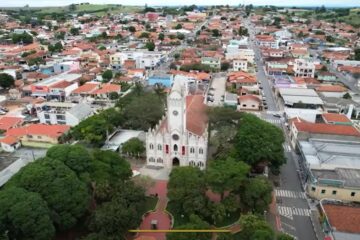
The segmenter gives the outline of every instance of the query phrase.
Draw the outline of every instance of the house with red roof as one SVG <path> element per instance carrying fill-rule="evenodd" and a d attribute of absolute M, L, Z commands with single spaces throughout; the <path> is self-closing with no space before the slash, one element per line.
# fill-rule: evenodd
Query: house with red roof
<path fill-rule="evenodd" d="M 30 124 L 22 127 L 14 128 L 9 129 L 6 133 L 5 140 L 11 142 L 10 140 L 14 138 L 18 139 L 22 143 L 20 144 L 24 146 L 41 147 L 49 147 L 53 145 L 58 144 L 62 135 L 66 133 L 70 130 L 70 126 L 66 125 L 57 125 L 35 124 Z"/>
<path fill-rule="evenodd" d="M 256 111 L 260 110 L 261 105 L 261 101 L 258 95 L 248 94 L 247 95 L 243 95 L 238 97 L 239 101 L 239 105 L 238 109 L 241 111 Z"/>
<path fill-rule="evenodd" d="M 120 94 L 121 90 L 121 86 L 116 84 L 110 83 L 100 84 L 102 83 L 96 82 L 88 82 L 74 90 L 71 95 L 73 96 L 86 97 L 88 97 L 109 98 L 109 94 L 113 92 Z"/>
<path fill-rule="evenodd" d="M 290 136 L 292 144 L 295 149 L 298 141 L 307 140 L 311 138 L 320 139 L 340 140 L 355 141 L 360 141 L 360 131 L 352 125 L 340 124 L 331 124 L 335 121 L 331 121 L 331 120 L 344 121 L 346 120 L 340 116 L 335 117 L 334 115 L 325 115 L 325 119 L 330 120 L 327 123 L 323 123 L 315 122 L 317 123 L 308 122 L 302 119 L 298 118 L 291 119 L 289 122 L 290 124 Z"/>
<path fill-rule="evenodd" d="M 0 131 L 5 132 L 12 128 L 20 127 L 23 123 L 23 118 L 15 117 L 5 116 L 1 118 L 0 119 Z"/>

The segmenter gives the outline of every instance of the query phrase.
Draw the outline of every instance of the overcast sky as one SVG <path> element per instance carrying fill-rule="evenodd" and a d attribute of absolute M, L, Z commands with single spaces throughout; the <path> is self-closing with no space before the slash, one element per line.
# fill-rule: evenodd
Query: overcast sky
<path fill-rule="evenodd" d="M 27 4 L 31 6 L 55 6 L 68 5 L 72 3 L 88 2 L 93 3 L 101 4 L 108 3 L 113 3 L 127 5 L 143 5 L 147 3 L 149 5 L 189 5 L 193 4 L 200 5 L 215 5 L 224 4 L 235 5 L 242 4 L 267 5 L 294 6 L 319 6 L 323 5 L 328 6 L 360 6 L 360 0 L 180 0 L 138 0 L 134 1 L 124 0 L 90 0 L 86 1 L 72 0 L 63 0 L 59 1 L 51 0 L 0 0 L 0 6 L 4 7 L 19 6 L 23 6 Z"/>

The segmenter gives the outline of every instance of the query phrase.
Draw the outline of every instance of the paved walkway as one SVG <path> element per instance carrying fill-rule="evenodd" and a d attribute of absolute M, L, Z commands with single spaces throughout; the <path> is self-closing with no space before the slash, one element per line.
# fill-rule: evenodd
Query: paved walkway
<path fill-rule="evenodd" d="M 158 194 L 158 201 L 156 207 L 156 211 L 152 212 L 145 216 L 140 226 L 140 230 L 147 230 L 151 229 L 151 220 L 157 220 L 158 224 L 157 226 L 159 230 L 166 230 L 171 228 L 171 220 L 169 215 L 164 211 L 166 208 L 168 200 L 167 197 L 167 181 L 162 180 L 158 180 L 152 188 L 147 191 L 147 195 L 154 195 Z M 149 237 L 158 240 L 166 240 L 166 233 L 141 233 L 136 238 L 142 238 Z"/>

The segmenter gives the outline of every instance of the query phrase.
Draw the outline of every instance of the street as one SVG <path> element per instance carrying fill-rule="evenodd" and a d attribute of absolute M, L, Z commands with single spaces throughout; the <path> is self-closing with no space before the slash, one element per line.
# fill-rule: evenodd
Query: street
<path fill-rule="evenodd" d="M 260 82 L 267 102 L 268 110 L 260 115 L 261 118 L 269 122 L 273 123 L 282 128 L 286 139 L 283 145 L 286 159 L 286 162 L 281 169 L 279 186 L 275 190 L 275 194 L 277 202 L 277 208 L 279 216 L 275 216 L 275 219 L 279 217 L 280 219 L 280 230 L 284 231 L 299 240 L 313 240 L 317 239 L 310 216 L 312 213 L 309 207 L 307 198 L 302 188 L 302 184 L 298 174 L 299 168 L 297 161 L 298 158 L 296 154 L 290 146 L 290 142 L 287 135 L 286 127 L 282 118 L 276 121 L 273 115 L 275 113 L 283 114 L 281 113 L 276 101 L 271 84 L 264 71 L 264 66 L 261 60 L 260 50 L 252 40 L 250 40 L 250 45 L 253 49 L 255 53 L 255 58 L 257 66 L 257 78 Z M 250 39 L 255 39 L 253 28 L 247 19 L 245 21 L 246 27 L 249 29 Z M 273 225 L 277 226 L 274 222 Z"/>

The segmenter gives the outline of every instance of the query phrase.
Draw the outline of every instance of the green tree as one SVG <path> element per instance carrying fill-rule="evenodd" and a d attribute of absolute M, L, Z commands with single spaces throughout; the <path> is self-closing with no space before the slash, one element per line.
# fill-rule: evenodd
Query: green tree
<path fill-rule="evenodd" d="M 163 33 L 159 33 L 158 38 L 158 39 L 162 41 L 162 39 L 163 41 L 165 37 Z"/>
<path fill-rule="evenodd" d="M 204 210 L 207 211 L 207 200 L 205 196 L 206 188 L 206 184 L 204 176 L 204 172 L 198 168 L 192 167 L 178 167 L 173 169 L 170 175 L 170 179 L 168 185 L 168 197 L 178 211 L 178 213 L 184 214 L 188 216 L 192 214 L 198 214 L 203 216 Z"/>
<path fill-rule="evenodd" d="M 182 24 L 179 23 L 173 28 L 177 30 L 182 29 Z"/>
<path fill-rule="evenodd" d="M 102 75 L 103 81 L 104 82 L 109 82 L 113 77 L 113 72 L 110 70 L 108 69 L 104 71 Z"/>
<path fill-rule="evenodd" d="M 15 34 L 15 33 L 11 35 L 12 39 L 12 42 L 15 44 L 19 43 L 28 44 L 33 43 L 33 37 L 29 34 L 26 32 L 25 32 L 21 34 Z"/>
<path fill-rule="evenodd" d="M 133 129 L 142 130 L 147 131 L 150 127 L 154 127 L 159 121 L 165 113 L 165 107 L 162 99 L 152 93 L 148 93 L 139 96 L 136 98 L 129 99 L 129 103 L 124 106 L 122 112 L 125 117 L 125 121 L 122 127 Z M 126 101 L 126 99 L 122 98 L 122 100 Z"/>
<path fill-rule="evenodd" d="M 59 31 L 61 32 L 57 32 L 55 35 L 55 38 L 60 40 L 64 40 L 65 38 L 66 33 L 63 31 Z"/>
<path fill-rule="evenodd" d="M 38 193 L 29 192 L 21 188 L 11 187 L 0 191 L 0 235 L 8 236 L 8 239 L 32 239 L 45 240 L 52 239 L 55 234 L 55 229 L 50 218 L 50 211 L 48 208 L 47 204 Z"/>
<path fill-rule="evenodd" d="M 132 33 L 136 32 L 136 28 L 133 26 L 131 26 L 127 29 Z"/>
<path fill-rule="evenodd" d="M 78 219 L 84 214 L 88 207 L 90 198 L 86 184 L 78 179 L 75 173 L 68 167 L 59 161 L 53 160 L 47 158 L 43 158 L 29 164 L 12 177 L 6 186 L 15 186 L 23 188 L 29 191 L 39 193 L 46 202 L 51 211 L 52 220 L 59 229 L 64 230 L 68 229 L 75 225 Z"/>
<path fill-rule="evenodd" d="M 112 151 L 104 151 L 96 150 L 93 154 L 94 161 L 93 164 L 92 169 L 90 172 L 90 176 L 93 182 L 97 184 L 101 183 L 112 184 L 119 182 L 128 180 L 132 176 L 132 172 L 130 166 L 130 164 L 117 153 Z"/>
<path fill-rule="evenodd" d="M 15 82 L 14 78 L 10 75 L 6 73 L 0 73 L 0 87 L 4 88 L 8 88 L 14 86 L 14 82 Z"/>
<path fill-rule="evenodd" d="M 177 33 L 177 38 L 180 40 L 184 40 L 185 39 L 185 35 L 180 33 Z"/>
<path fill-rule="evenodd" d="M 345 93 L 343 96 L 344 99 L 352 99 L 351 95 L 349 93 Z"/>
<path fill-rule="evenodd" d="M 63 162 L 63 163 L 79 175 L 81 174 L 89 171 L 91 166 L 92 158 L 88 151 L 83 146 L 79 145 L 73 145 L 63 144 L 61 145 L 57 145 L 52 147 L 47 151 L 46 155 L 49 159 Z"/>
<path fill-rule="evenodd" d="M 241 201 L 244 206 L 249 210 L 252 210 L 259 213 L 263 213 L 268 207 L 272 200 L 272 186 L 268 180 L 266 178 L 262 177 L 258 177 L 254 178 L 251 178 L 245 183 L 242 191 L 240 195 L 241 195 Z"/>
<path fill-rule="evenodd" d="M 79 28 L 71 28 L 70 31 L 71 34 L 75 36 L 78 35 L 79 35 L 80 31 L 79 33 Z"/>
<path fill-rule="evenodd" d="M 145 45 L 145 46 L 148 50 L 149 51 L 154 51 L 155 47 L 155 46 L 154 42 L 150 41 L 151 42 L 147 42 Z"/>
<path fill-rule="evenodd" d="M 142 155 L 145 151 L 145 149 L 144 142 L 143 142 L 137 138 L 132 138 L 130 139 L 122 145 L 122 149 L 121 150 L 122 152 L 133 156 L 137 156 Z"/>
<path fill-rule="evenodd" d="M 241 122 L 234 140 L 235 141 L 236 155 L 239 159 L 241 159 L 253 167 L 260 163 L 264 162 L 268 163 L 274 172 L 278 171 L 280 167 L 285 161 L 285 159 L 282 145 L 284 141 L 284 137 L 282 131 L 275 126 L 262 120 L 251 114 L 243 114 L 241 118 Z"/>
<path fill-rule="evenodd" d="M 243 162 L 237 161 L 231 158 L 225 160 L 219 159 L 212 161 L 206 171 L 205 178 L 206 176 L 206 181 L 209 186 L 211 190 L 221 195 L 221 200 L 223 200 L 225 191 L 230 191 L 237 190 L 243 183 L 250 169 L 248 165 Z"/>
<path fill-rule="evenodd" d="M 196 232 L 192 233 L 169 233 L 166 235 L 166 239 L 169 240 L 187 240 L 191 239 L 202 240 L 207 240 L 211 239 L 211 233 L 203 233 Z M 183 229 L 195 229 L 193 230 L 200 229 L 210 229 L 210 225 L 199 217 L 199 216 L 192 214 L 194 215 L 190 215 L 188 223 L 175 228 L 180 230 Z"/>
<path fill-rule="evenodd" d="M 230 67 L 230 63 L 228 62 L 222 62 L 221 65 L 221 71 L 227 71 Z"/>
<path fill-rule="evenodd" d="M 247 215 L 242 215 L 240 218 L 240 224 L 242 228 L 242 230 L 239 235 L 242 237 L 239 239 L 250 240 L 256 239 L 259 240 L 270 240 L 274 239 L 275 235 L 270 225 L 268 225 L 266 221 L 255 215 L 251 214 L 245 214 Z M 264 235 L 267 236 L 271 235 L 273 237 L 271 238 L 262 238 L 260 237 Z"/>
<path fill-rule="evenodd" d="M 360 61 L 360 48 L 356 48 L 354 51 L 355 55 L 354 53 L 354 59 L 358 61 Z"/>
<path fill-rule="evenodd" d="M 147 32 L 142 32 L 139 37 L 140 38 L 149 38 L 150 36 L 151 35 Z"/>
<path fill-rule="evenodd" d="M 111 100 L 115 100 L 119 98 L 119 96 L 118 92 L 110 92 L 109 95 L 109 99 Z"/>
<path fill-rule="evenodd" d="M 212 29 L 212 36 L 215 37 L 220 37 L 221 36 L 221 32 L 217 29 Z"/>
<path fill-rule="evenodd" d="M 95 232 L 101 235 L 110 237 L 116 236 L 120 237 L 127 233 L 128 230 L 137 228 L 141 222 L 142 216 L 145 210 L 144 206 L 145 204 L 145 194 L 144 190 L 140 188 L 135 186 L 131 181 L 126 183 L 120 183 L 114 188 L 115 194 L 111 196 L 111 200 L 100 205 L 96 210 L 93 216 L 92 220 L 90 224 L 90 229 Z"/>
<path fill-rule="evenodd" d="M 105 31 L 101 33 L 101 36 L 103 39 L 107 39 L 108 36 L 106 31 Z"/>

